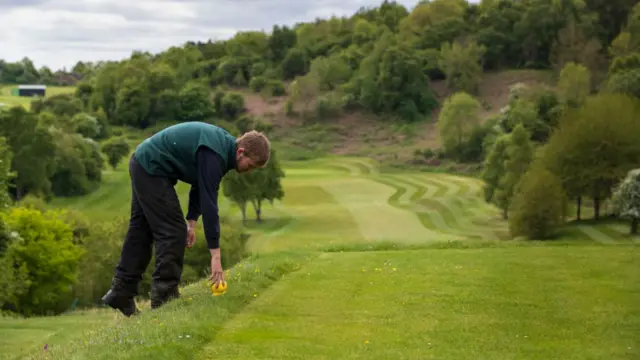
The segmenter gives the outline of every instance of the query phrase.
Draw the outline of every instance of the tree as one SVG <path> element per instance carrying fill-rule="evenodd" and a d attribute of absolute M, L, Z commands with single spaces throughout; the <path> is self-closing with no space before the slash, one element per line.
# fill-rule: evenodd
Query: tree
<path fill-rule="evenodd" d="M 627 95 L 602 93 L 596 96 L 589 97 L 582 108 L 566 111 L 558 127 L 545 147 L 543 157 L 548 169 L 559 177 L 568 196 L 577 199 L 579 209 L 581 197 L 587 196 L 593 199 L 594 218 L 599 219 L 601 202 L 610 196 L 613 186 L 631 170 L 637 167 L 637 160 L 640 156 L 640 144 L 637 140 L 637 136 L 640 132 L 640 101 Z"/>
<path fill-rule="evenodd" d="M 500 187 L 502 182 L 501 181 L 505 174 L 505 162 L 507 158 L 507 149 L 510 139 L 511 134 L 502 134 L 494 142 L 486 159 L 482 178 L 485 183 L 484 190 L 484 198 L 486 202 L 490 203 L 495 201 L 495 194 L 499 191 L 504 191 Z"/>
<path fill-rule="evenodd" d="M 249 201 L 251 201 L 252 196 L 251 192 L 255 190 L 255 184 L 251 182 L 252 178 L 250 178 L 251 173 L 247 174 L 241 174 L 231 170 L 224 178 L 222 184 L 224 196 L 237 205 L 238 205 L 241 211 L 243 224 L 246 222 L 246 206 Z"/>
<path fill-rule="evenodd" d="M 440 137 L 443 145 L 446 152 L 458 157 L 462 151 L 462 145 L 468 141 L 473 131 L 480 124 L 479 112 L 482 108 L 479 102 L 470 95 L 464 92 L 458 92 L 445 100 L 437 125 Z"/>
<path fill-rule="evenodd" d="M 496 192 L 497 199 L 500 207 L 503 211 L 504 219 L 508 218 L 508 210 L 516 191 L 516 187 L 522 177 L 528 169 L 533 159 L 533 147 L 529 139 L 529 134 L 525 129 L 523 124 L 518 124 L 515 128 L 509 140 L 506 151 L 506 159 L 504 167 L 505 171 L 505 175 L 501 178 L 500 185 L 500 190 Z"/>
<path fill-rule="evenodd" d="M 271 150 L 271 157 L 266 167 L 260 169 L 254 170 L 255 176 L 260 180 L 255 183 L 260 184 L 253 193 L 252 191 L 253 196 L 251 200 L 258 222 L 262 221 L 261 217 L 262 203 L 265 200 L 272 204 L 275 199 L 281 200 L 284 196 L 284 191 L 280 180 L 286 175 L 281 168 L 277 158 L 275 150 Z"/>
<path fill-rule="evenodd" d="M 179 110 L 178 117 L 180 121 L 193 121 L 202 120 L 212 115 L 214 110 L 210 100 L 210 92 L 207 86 L 199 82 L 193 81 L 186 84 L 179 92 Z"/>
<path fill-rule="evenodd" d="M 246 205 L 250 202 L 253 206 L 256 213 L 257 221 L 262 221 L 262 202 L 266 200 L 272 203 L 277 199 L 282 199 L 284 192 L 281 183 L 281 178 L 285 176 L 277 158 L 276 151 L 272 149 L 270 160 L 265 168 L 256 169 L 248 173 L 229 172 L 223 180 L 223 195 L 229 199 L 240 207 L 242 214 L 243 224 L 246 220 Z"/>
<path fill-rule="evenodd" d="M 550 238 L 564 221 L 566 202 L 566 196 L 559 179 L 549 171 L 541 167 L 533 166 L 525 173 L 517 186 L 516 194 L 509 208 L 509 227 L 512 237 L 524 236 L 532 240 L 544 240 Z"/>
<path fill-rule="evenodd" d="M 287 53 L 282 63 L 282 72 L 285 79 L 292 79 L 297 76 L 301 76 L 307 73 L 309 69 L 310 64 L 310 60 L 306 53 L 302 50 L 297 48 L 291 48 Z"/>
<path fill-rule="evenodd" d="M 483 71 L 481 61 L 487 49 L 484 45 L 479 45 L 474 41 L 470 41 L 465 44 L 458 42 L 443 44 L 440 51 L 439 68 L 442 70 L 446 77 L 447 86 L 451 89 L 457 91 L 463 91 L 475 95 L 478 91 L 478 84 Z"/>
<path fill-rule="evenodd" d="M 567 106 L 576 108 L 581 106 L 590 92 L 590 73 L 588 68 L 582 65 L 573 62 L 569 62 L 561 69 L 558 85 L 560 96 Z"/>
<path fill-rule="evenodd" d="M 110 139 L 102 145 L 102 151 L 107 155 L 109 164 L 115 170 L 121 159 L 127 155 L 130 151 L 130 147 L 127 141 L 122 137 L 115 138 Z"/>
<path fill-rule="evenodd" d="M 29 192 L 49 195 L 51 188 L 50 177 L 57 166 L 54 160 L 56 151 L 54 139 L 48 128 L 40 126 L 38 117 L 20 106 L 16 106 L 6 111 L 0 111 L 0 135 L 5 137 L 13 155 L 12 160 L 12 168 L 16 173 L 11 190 L 18 200 Z"/>
<path fill-rule="evenodd" d="M 613 192 L 612 201 L 615 213 L 622 218 L 626 218 L 631 220 L 630 227 L 630 234 L 634 235 L 638 233 L 638 225 L 640 222 L 640 169 L 633 169 L 628 172 L 626 176 L 615 188 Z"/>

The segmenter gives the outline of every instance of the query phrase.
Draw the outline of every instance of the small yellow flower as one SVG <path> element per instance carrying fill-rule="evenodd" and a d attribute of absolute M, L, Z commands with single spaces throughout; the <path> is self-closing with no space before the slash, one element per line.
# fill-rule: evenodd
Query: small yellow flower
<path fill-rule="evenodd" d="M 365 340 L 364 342 L 365 344 L 369 344 L 369 340 Z"/>

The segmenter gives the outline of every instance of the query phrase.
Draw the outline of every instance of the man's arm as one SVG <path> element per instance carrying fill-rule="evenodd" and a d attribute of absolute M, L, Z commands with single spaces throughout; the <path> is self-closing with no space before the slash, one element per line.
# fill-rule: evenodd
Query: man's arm
<path fill-rule="evenodd" d="M 188 212 L 187 210 L 186 220 L 190 220 L 196 222 L 201 214 L 200 205 L 200 194 L 198 184 L 193 184 L 190 189 L 189 195 Z"/>
<path fill-rule="evenodd" d="M 224 167 L 222 158 L 214 151 L 206 147 L 202 147 L 197 151 L 198 177 L 197 194 L 199 198 L 199 203 L 203 220 L 204 231 L 209 250 L 219 249 L 219 241 L 220 233 L 218 209 L 218 189 L 223 176 L 223 169 Z"/>

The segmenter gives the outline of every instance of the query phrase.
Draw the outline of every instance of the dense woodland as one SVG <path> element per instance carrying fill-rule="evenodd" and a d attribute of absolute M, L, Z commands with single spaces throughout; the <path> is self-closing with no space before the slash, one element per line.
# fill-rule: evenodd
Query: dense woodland
<path fill-rule="evenodd" d="M 30 111 L 18 106 L 0 111 L 0 175 L 3 236 L 0 240 L 0 287 L 9 290 L 0 294 L 0 308 L 26 315 L 64 312 L 76 298 L 83 305 L 95 304 L 108 287 L 126 227 L 126 218 L 92 225 L 72 212 L 44 211 L 51 197 L 84 195 L 99 188 L 103 169 L 117 166 L 133 150 L 123 128 L 146 129 L 162 122 L 203 121 L 219 124 L 236 134 L 253 127 L 269 133 L 269 124 L 246 114 L 242 87 L 268 97 L 286 97 L 285 114 L 319 122 L 357 111 L 388 123 L 436 121 L 442 143 L 440 149 L 429 149 L 420 156 L 482 164 L 486 200 L 501 208 L 514 236 L 550 240 L 567 220 L 570 208 L 579 212 L 587 203 L 600 219 L 602 204 L 610 201 L 613 215 L 628 218 L 634 233 L 640 218 L 640 179 L 637 172 L 640 156 L 640 7 L 631 0 L 487 0 L 474 5 L 463 0 L 422 1 L 410 9 L 388 1 L 343 18 L 320 19 L 291 26 L 276 25 L 269 31 L 247 31 L 223 41 L 177 45 L 157 54 L 136 51 L 126 60 L 76 64 L 71 72 L 77 80 L 75 93 L 33 100 Z M 509 105 L 490 119 L 482 119 L 479 115 L 484 106 L 476 97 L 482 73 L 511 69 L 550 69 L 556 77 L 557 87 L 515 85 L 510 90 Z M 256 182 L 230 173 L 223 186 L 225 196 L 240 205 L 244 217 L 249 206 L 259 218 L 262 202 L 283 198 L 284 192 L 279 180 L 284 175 L 274 154 L 272 166 L 254 174 Z M 27 58 L 17 63 L 0 62 L 0 83 L 55 83 L 48 68 L 37 70 Z M 246 236 L 223 219 L 222 257 L 226 268 L 243 257 Z M 204 250 L 187 252 L 185 282 L 201 277 L 210 260 Z M 453 94 L 439 103 L 430 84 L 443 79 Z"/>

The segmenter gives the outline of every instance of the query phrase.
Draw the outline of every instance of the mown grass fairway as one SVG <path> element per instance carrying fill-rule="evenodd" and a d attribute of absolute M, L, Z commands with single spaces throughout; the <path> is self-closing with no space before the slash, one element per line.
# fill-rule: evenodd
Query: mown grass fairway
<path fill-rule="evenodd" d="M 18 85 L 0 85 L 0 104 L 4 104 L 4 106 L 9 107 L 18 105 L 22 106 L 26 108 L 30 108 L 31 101 L 36 98 L 28 97 L 12 96 L 12 89 L 17 87 Z M 47 97 L 60 94 L 72 93 L 75 91 L 75 87 L 71 86 L 47 86 L 46 93 Z"/>
<path fill-rule="evenodd" d="M 223 297 L 212 297 L 203 282 L 184 288 L 182 298 L 155 312 L 146 312 L 137 318 L 126 319 L 114 313 L 86 327 L 87 331 L 69 339 L 45 340 L 36 319 L 22 322 L 20 327 L 35 329 L 30 339 L 33 358 L 60 359 L 265 359 L 351 358 L 394 359 L 410 358 L 431 359 L 630 359 L 640 357 L 637 335 L 640 331 L 640 276 L 638 240 L 626 238 L 624 224 L 583 224 L 570 227 L 563 238 L 549 243 L 505 241 L 509 233 L 499 211 L 481 201 L 482 183 L 476 179 L 429 173 L 383 173 L 367 159 L 328 158 L 300 163 L 284 163 L 286 176 L 283 182 L 286 195 L 282 202 L 264 205 L 264 223 L 249 222 L 248 226 L 253 235 L 248 246 L 255 254 L 228 271 L 229 292 Z M 99 192 L 79 199 L 56 200 L 56 205 L 70 206 L 97 220 L 128 215 L 130 189 L 124 160 L 117 170 L 105 173 L 105 184 Z M 220 210 L 240 222 L 239 211 L 224 199 Z M 3 343 L 0 352 L 10 354 L 9 359 L 21 358 L 17 348 Z M 188 187 L 181 184 L 178 189 L 186 210 Z M 51 347 L 46 354 L 41 350 L 45 342 Z M 70 326 L 61 320 L 60 329 Z M 201 232 L 197 241 L 205 241 Z"/>

